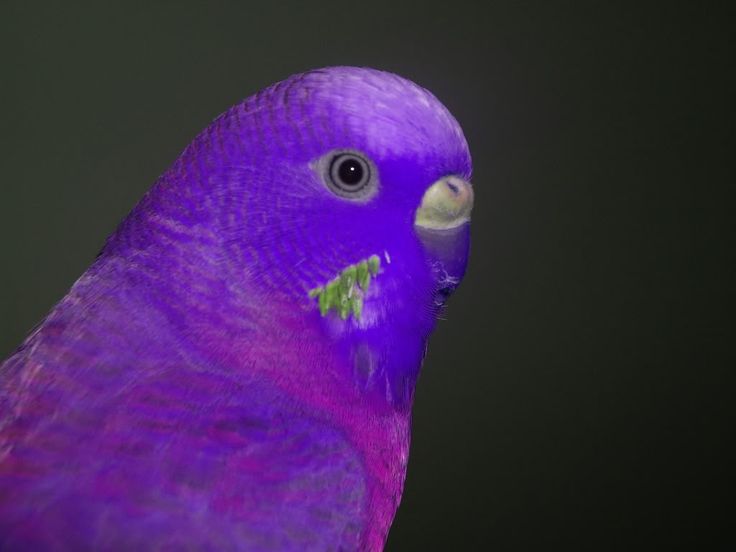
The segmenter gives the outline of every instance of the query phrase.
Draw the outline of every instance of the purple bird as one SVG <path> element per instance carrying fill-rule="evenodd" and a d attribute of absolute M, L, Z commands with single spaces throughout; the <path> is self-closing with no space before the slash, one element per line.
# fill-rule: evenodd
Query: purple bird
<path fill-rule="evenodd" d="M 396 75 L 366 68 L 334 67 L 291 76 L 224 112 L 197 136 L 107 240 L 95 262 L 0 369 L 0 550 L 381 550 L 401 497 L 409 449 L 411 409 L 415 386 L 429 336 L 446 299 L 464 275 L 469 249 L 469 222 L 473 199 L 470 153 L 460 125 L 430 92 Z"/>

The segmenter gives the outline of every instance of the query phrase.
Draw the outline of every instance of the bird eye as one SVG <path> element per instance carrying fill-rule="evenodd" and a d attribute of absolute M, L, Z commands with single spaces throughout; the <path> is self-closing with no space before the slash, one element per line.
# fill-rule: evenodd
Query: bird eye
<path fill-rule="evenodd" d="M 349 154 L 344 154 L 333 160 L 331 168 L 331 177 L 334 183 L 344 189 L 352 191 L 363 186 L 370 175 L 370 171 L 363 160 Z"/>
<path fill-rule="evenodd" d="M 374 165 L 363 155 L 350 151 L 342 151 L 329 154 L 324 160 L 324 179 L 331 191 L 337 195 L 350 199 L 368 199 L 377 188 L 376 170 Z"/>

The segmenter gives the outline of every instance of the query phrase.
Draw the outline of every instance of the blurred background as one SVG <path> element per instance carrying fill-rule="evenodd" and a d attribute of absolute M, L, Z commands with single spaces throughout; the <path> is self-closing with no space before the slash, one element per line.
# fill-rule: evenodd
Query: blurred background
<path fill-rule="evenodd" d="M 227 107 L 275 81 L 306 69 L 335 64 L 366 65 L 397 72 L 432 90 L 460 120 L 474 155 L 476 202 L 470 270 L 433 339 L 416 396 L 413 443 L 404 498 L 389 538 L 387 550 L 535 550 L 552 546 L 573 550 L 710 549 L 725 535 L 732 542 L 733 403 L 736 362 L 734 331 L 734 223 L 735 145 L 734 7 L 726 3 L 465 2 L 381 3 L 158 2 L 78 5 L 5 2 L 0 7 L 2 121 L 0 125 L 0 357 L 5 358 L 86 268 L 121 219 L 199 130 Z"/>

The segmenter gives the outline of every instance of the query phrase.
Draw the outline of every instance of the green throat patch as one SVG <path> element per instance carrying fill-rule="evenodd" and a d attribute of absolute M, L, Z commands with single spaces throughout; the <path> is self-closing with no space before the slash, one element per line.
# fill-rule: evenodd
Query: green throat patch
<path fill-rule="evenodd" d="M 368 289 L 372 278 L 377 274 L 380 267 L 380 259 L 376 254 L 347 267 L 337 276 L 325 285 L 311 289 L 308 293 L 310 298 L 317 298 L 321 316 L 326 316 L 332 309 L 339 315 L 341 319 L 346 320 L 351 313 L 357 320 L 361 318 L 363 303 L 363 298 Z"/>

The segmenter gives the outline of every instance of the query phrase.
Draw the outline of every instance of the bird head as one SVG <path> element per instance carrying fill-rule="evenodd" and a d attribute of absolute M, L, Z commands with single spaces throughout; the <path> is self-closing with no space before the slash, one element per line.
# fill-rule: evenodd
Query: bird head
<path fill-rule="evenodd" d="M 474 194 L 469 183 L 471 162 L 466 141 L 456 120 L 431 93 L 411 82 L 392 74 L 364 68 L 334 67 L 294 76 L 261 92 L 226 113 L 209 136 L 210 141 L 224 140 L 219 156 L 213 155 L 227 178 L 213 177 L 213 185 L 223 197 L 220 224 L 233 258 L 243 259 L 243 271 L 273 294 L 288 295 L 306 309 L 319 310 L 322 317 L 346 320 L 345 327 L 367 327 L 407 306 L 434 309 L 457 284 L 465 271 L 469 239 L 468 227 Z M 408 305 L 413 297 L 427 305 Z"/>
<path fill-rule="evenodd" d="M 264 313 L 274 304 L 315 320 L 331 336 L 349 340 L 353 356 L 366 349 L 353 343 L 373 343 L 373 350 L 391 351 L 399 364 L 417 364 L 440 309 L 465 272 L 469 248 L 469 222 L 472 205 L 471 160 L 466 140 L 457 121 L 431 93 L 398 75 L 366 68 L 333 67 L 295 75 L 258 93 L 222 114 L 190 144 L 176 163 L 163 176 L 130 220 L 147 219 L 147 240 L 161 242 L 161 232 L 175 235 L 170 241 L 196 241 L 196 247 L 173 247 L 177 255 L 226 273 L 228 292 L 257 298 Z M 395 350 L 406 348 L 409 341 L 416 343 L 403 361 Z"/>

